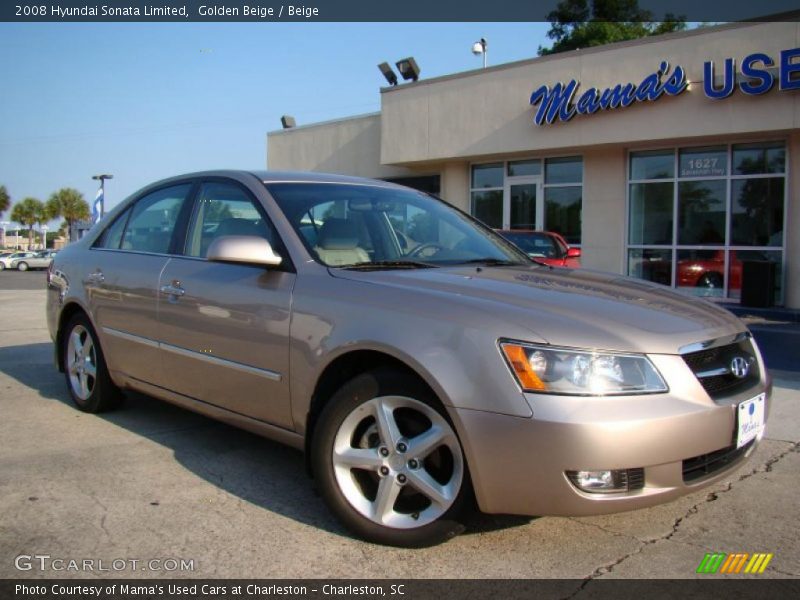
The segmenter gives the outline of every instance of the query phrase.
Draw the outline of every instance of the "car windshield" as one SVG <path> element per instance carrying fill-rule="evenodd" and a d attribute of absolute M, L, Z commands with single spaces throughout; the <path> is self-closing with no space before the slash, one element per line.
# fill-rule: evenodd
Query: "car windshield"
<path fill-rule="evenodd" d="M 423 193 L 408 189 L 352 184 L 302 183 L 273 183 L 266 185 L 278 205 L 313 256 L 321 263 L 331 267 L 358 268 L 421 268 L 454 264 L 485 262 L 490 265 L 522 264 L 531 265 L 527 257 L 484 226 L 440 200 Z"/>
<path fill-rule="evenodd" d="M 566 252 L 556 240 L 554 237 L 543 233 L 531 232 L 502 232 L 501 235 L 526 253 L 529 257 L 556 258 L 562 258 Z"/>

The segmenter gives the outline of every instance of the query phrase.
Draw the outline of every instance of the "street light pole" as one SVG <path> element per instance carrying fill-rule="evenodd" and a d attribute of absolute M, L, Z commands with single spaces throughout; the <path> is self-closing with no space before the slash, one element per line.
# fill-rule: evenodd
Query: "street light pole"
<path fill-rule="evenodd" d="M 112 174 L 101 174 L 92 176 L 93 180 L 100 180 L 100 186 L 99 195 L 100 203 L 99 218 L 102 218 L 104 214 L 104 188 L 105 180 L 114 178 Z"/>
<path fill-rule="evenodd" d="M 47 225 L 42 225 L 40 229 L 41 229 L 42 235 L 42 240 L 43 250 L 47 250 L 47 239 L 46 235 L 49 228 Z"/>

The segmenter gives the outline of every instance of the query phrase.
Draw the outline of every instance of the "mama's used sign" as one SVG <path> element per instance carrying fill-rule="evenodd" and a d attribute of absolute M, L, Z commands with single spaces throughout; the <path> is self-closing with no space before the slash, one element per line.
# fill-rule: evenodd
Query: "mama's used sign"
<path fill-rule="evenodd" d="M 672 70 L 664 60 L 657 70 L 643 78 L 639 84 L 628 83 L 602 89 L 591 87 L 578 96 L 579 81 L 572 79 L 566 84 L 559 82 L 551 87 L 543 85 L 534 91 L 530 98 L 530 104 L 538 107 L 533 121 L 538 125 L 551 124 L 556 120 L 569 121 L 576 115 L 589 115 L 602 110 L 610 110 L 627 107 L 635 103 L 655 101 L 664 96 L 676 96 L 687 90 L 688 84 L 684 68 L 677 64 Z M 715 85 L 715 63 L 707 60 L 704 65 L 703 90 L 706 96 L 713 99 L 720 99 L 729 97 L 738 85 L 741 92 L 748 95 L 757 95 L 765 93 L 773 87 L 776 77 L 774 73 L 775 61 L 765 53 L 753 53 L 742 59 L 739 70 L 740 78 L 736 76 L 736 62 L 734 58 L 726 58 L 723 64 L 721 85 Z M 800 89 L 800 59 L 800 48 L 780 51 L 777 76 L 780 90 Z"/>

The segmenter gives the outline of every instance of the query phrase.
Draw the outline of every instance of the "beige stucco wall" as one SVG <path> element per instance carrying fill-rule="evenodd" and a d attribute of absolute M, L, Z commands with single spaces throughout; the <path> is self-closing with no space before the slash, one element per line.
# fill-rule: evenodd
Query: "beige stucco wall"
<path fill-rule="evenodd" d="M 441 170 L 441 197 L 445 200 L 462 210 L 468 212 L 470 211 L 470 199 L 469 188 L 470 166 L 468 162 L 462 161 L 453 161 L 445 164 Z"/>
<path fill-rule="evenodd" d="M 625 224 L 626 204 L 626 165 L 627 153 L 623 147 L 589 149 L 583 152 L 584 166 L 584 178 L 582 212 L 582 265 L 588 268 L 619 273 L 625 272 L 624 253 L 626 238 Z"/>
<path fill-rule="evenodd" d="M 378 113 L 329 122 L 270 132 L 267 137 L 267 167 L 272 170 L 296 170 L 324 172 L 376 178 L 409 175 L 409 169 L 380 164 L 381 117 Z"/>
<path fill-rule="evenodd" d="M 764 52 L 777 61 L 780 51 L 800 46 L 800 23 L 762 23 L 735 25 L 577 51 L 450 77 L 427 80 L 382 91 L 381 162 L 385 164 L 409 164 L 419 161 L 482 157 L 519 152 L 550 151 L 591 145 L 647 142 L 695 136 L 790 130 L 800 127 L 800 93 L 775 89 L 764 95 L 752 98 L 737 91 L 726 100 L 707 99 L 702 90 L 703 61 L 714 60 L 719 64 L 729 55 L 739 60 L 751 52 Z M 685 67 L 691 88 L 677 97 L 664 97 L 653 103 L 640 103 L 624 108 L 575 117 L 572 121 L 538 127 L 532 121 L 535 109 L 528 104 L 531 93 L 541 85 L 577 79 L 581 84 L 576 94 L 590 87 L 602 88 L 628 82 L 637 83 L 657 69 L 662 59 Z"/>

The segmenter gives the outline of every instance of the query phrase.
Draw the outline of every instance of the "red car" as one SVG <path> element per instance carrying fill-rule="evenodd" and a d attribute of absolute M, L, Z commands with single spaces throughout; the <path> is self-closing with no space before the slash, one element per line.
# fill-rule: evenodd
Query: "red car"
<path fill-rule="evenodd" d="M 724 262 L 724 250 L 706 250 L 696 251 L 696 258 L 679 260 L 677 264 L 678 287 L 697 287 L 721 290 L 723 286 Z M 730 291 L 737 291 L 741 289 L 742 269 L 742 263 L 734 249 L 730 255 L 730 267 L 728 287 Z"/>
<path fill-rule="evenodd" d="M 553 232 L 525 230 L 496 230 L 497 233 L 527 254 L 532 259 L 553 266 L 576 268 L 580 267 L 581 248 L 570 247 L 560 234 Z"/>

